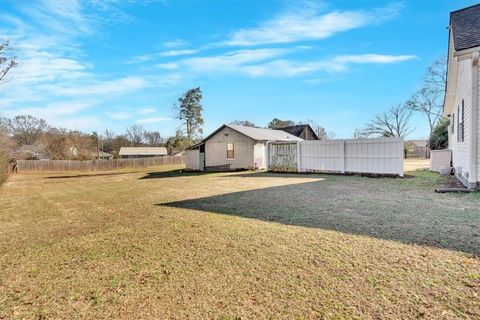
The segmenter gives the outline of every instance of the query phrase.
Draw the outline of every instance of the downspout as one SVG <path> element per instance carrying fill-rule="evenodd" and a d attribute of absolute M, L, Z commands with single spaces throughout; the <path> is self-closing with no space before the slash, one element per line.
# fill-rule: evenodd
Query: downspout
<path fill-rule="evenodd" d="M 479 91 L 478 93 L 479 85 L 478 77 L 479 61 L 479 51 L 475 51 L 472 55 L 472 103 L 471 118 L 472 118 L 470 131 L 471 135 L 471 141 L 470 166 L 470 173 L 471 177 L 469 185 L 469 189 L 475 188 L 478 180 L 477 173 L 477 162 L 478 142 L 477 135 L 479 123 L 478 115 L 479 99 Z"/>

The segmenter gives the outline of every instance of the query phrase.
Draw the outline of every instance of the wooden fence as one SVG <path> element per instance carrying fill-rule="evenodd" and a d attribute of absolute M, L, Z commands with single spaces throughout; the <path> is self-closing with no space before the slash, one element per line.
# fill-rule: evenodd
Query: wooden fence
<path fill-rule="evenodd" d="M 144 167 L 160 165 L 179 165 L 185 163 L 183 156 L 165 156 L 161 157 L 128 159 L 102 160 L 77 161 L 75 160 L 18 160 L 18 171 L 21 172 L 44 171 L 94 171 L 111 170 L 125 168 L 129 168 Z"/>
<path fill-rule="evenodd" d="M 379 138 L 377 139 L 363 139 L 307 141 L 302 141 L 294 143 L 275 143 L 269 144 L 268 153 L 268 170 L 275 171 L 316 172 L 349 173 L 386 174 L 403 176 L 404 140 L 393 138 Z"/>

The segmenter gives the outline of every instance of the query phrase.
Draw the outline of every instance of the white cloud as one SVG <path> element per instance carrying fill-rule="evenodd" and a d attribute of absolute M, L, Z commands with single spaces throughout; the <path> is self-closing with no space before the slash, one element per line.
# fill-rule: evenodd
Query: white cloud
<path fill-rule="evenodd" d="M 134 64 L 151 61 L 152 60 L 154 59 L 154 56 L 150 54 L 143 54 L 145 55 L 140 55 L 136 56 L 131 59 L 126 61 L 125 63 L 128 64 Z"/>
<path fill-rule="evenodd" d="M 246 65 L 256 63 L 274 58 L 290 52 L 291 51 L 287 49 L 270 48 L 268 49 L 242 50 L 229 52 L 222 55 L 193 58 L 182 60 L 181 63 L 193 71 L 200 72 L 206 71 L 211 72 L 232 72 L 239 71 L 239 68 Z"/>
<path fill-rule="evenodd" d="M 256 49 L 232 51 L 222 55 L 200 57 L 181 60 L 175 62 L 176 68 L 184 68 L 187 73 L 199 73 L 245 75 L 253 77 L 290 77 L 319 72 L 329 72 L 331 73 L 347 71 L 351 65 L 358 64 L 388 64 L 406 61 L 416 58 L 414 55 L 388 55 L 374 54 L 342 55 L 309 61 L 298 61 L 279 58 L 293 52 L 293 50 L 277 48 L 270 48 L 266 49 Z"/>
<path fill-rule="evenodd" d="M 170 117 L 153 117 L 151 118 L 145 118 L 137 120 L 136 123 L 141 124 L 147 124 L 151 123 L 167 121 L 172 120 L 172 118 Z"/>
<path fill-rule="evenodd" d="M 262 23 L 253 28 L 243 29 L 235 32 L 229 40 L 225 42 L 226 45 L 237 46 L 249 46 L 265 44 L 288 43 L 293 42 L 324 39 L 332 36 L 338 33 L 365 26 L 369 24 L 387 19 L 393 16 L 401 9 L 401 5 L 394 5 L 389 7 L 367 11 L 336 11 L 320 14 L 317 9 L 313 7 L 309 7 L 305 9 L 292 9 L 288 12 L 279 15 L 273 19 Z"/>
<path fill-rule="evenodd" d="M 176 48 L 188 46 L 189 42 L 182 39 L 176 39 L 174 40 L 168 41 L 163 43 L 163 46 L 167 48 Z"/>
<path fill-rule="evenodd" d="M 328 72 L 332 73 L 343 72 L 347 72 L 350 66 L 356 64 L 389 64 L 411 60 L 417 58 L 412 55 L 390 55 L 368 54 L 361 54 L 359 55 L 340 55 L 332 58 L 328 58 L 320 60 L 306 62 L 302 61 L 276 60 L 262 64 L 250 66 L 244 66 L 241 71 L 246 74 L 256 77 L 262 76 L 281 77 L 289 77 L 320 72 Z"/>
<path fill-rule="evenodd" d="M 198 52 L 198 50 L 192 49 L 185 49 L 181 50 L 171 50 L 163 52 L 162 52 L 158 55 L 165 56 L 175 56 L 186 55 L 190 55 Z"/>
<path fill-rule="evenodd" d="M 154 107 L 146 107 L 141 109 L 140 109 L 138 113 L 141 115 L 146 115 L 151 114 L 156 112 L 156 108 Z"/>
<path fill-rule="evenodd" d="M 109 117 L 109 118 L 117 120 L 125 120 L 130 118 L 131 117 L 130 113 L 123 111 L 114 111 L 112 112 L 108 111 L 104 113 Z"/>
<path fill-rule="evenodd" d="M 158 68 L 170 70 L 177 69 L 179 68 L 179 64 L 172 62 L 168 63 L 165 63 L 157 64 L 154 66 Z"/>
<path fill-rule="evenodd" d="M 84 96 L 99 95 L 120 94 L 124 94 L 141 89 L 148 87 L 150 87 L 150 83 L 146 80 L 140 77 L 126 77 L 118 79 L 106 81 L 100 81 L 93 83 L 84 85 L 76 86 L 69 86 L 57 87 L 55 91 L 55 95 L 72 96 Z"/>

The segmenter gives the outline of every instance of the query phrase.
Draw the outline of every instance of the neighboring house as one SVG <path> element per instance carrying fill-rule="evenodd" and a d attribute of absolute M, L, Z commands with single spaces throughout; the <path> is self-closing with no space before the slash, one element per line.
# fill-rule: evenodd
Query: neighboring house
<path fill-rule="evenodd" d="M 302 139 L 281 130 L 275 130 L 240 126 L 234 125 L 223 125 L 199 143 L 187 149 L 186 157 L 187 169 L 192 170 L 227 170 L 250 169 L 265 169 L 267 164 L 267 142 L 284 142 L 301 141 Z"/>
<path fill-rule="evenodd" d="M 285 127 L 275 128 L 277 130 L 281 130 L 291 134 L 304 140 L 319 140 L 318 136 L 317 135 L 310 125 L 306 124 L 302 124 L 300 125 L 289 126 Z"/>
<path fill-rule="evenodd" d="M 113 154 L 107 153 L 109 152 L 99 151 L 94 151 L 92 152 L 91 153 L 91 157 L 94 159 L 108 160 L 112 160 L 114 158 Z"/>
<path fill-rule="evenodd" d="M 24 145 L 17 147 L 13 153 L 12 151 L 11 157 L 18 160 L 49 160 L 52 158 L 51 157 L 46 150 L 44 146 L 38 145 Z"/>
<path fill-rule="evenodd" d="M 444 106 L 444 115 L 449 117 L 450 121 L 449 134 L 449 148 L 452 152 L 452 163 L 457 177 L 464 185 L 470 188 L 476 187 L 480 180 L 480 136 L 479 87 L 479 63 L 480 41 L 480 5 L 475 5 L 464 9 L 452 12 L 450 16 L 447 82 Z"/>
<path fill-rule="evenodd" d="M 80 154 L 79 150 L 74 146 L 73 145 L 68 149 L 67 153 L 67 157 L 70 159 L 74 159 L 77 158 Z"/>
<path fill-rule="evenodd" d="M 168 154 L 167 149 L 164 147 L 121 147 L 120 152 L 119 150 L 119 155 L 122 159 L 137 158 L 147 158 L 165 156 Z"/>

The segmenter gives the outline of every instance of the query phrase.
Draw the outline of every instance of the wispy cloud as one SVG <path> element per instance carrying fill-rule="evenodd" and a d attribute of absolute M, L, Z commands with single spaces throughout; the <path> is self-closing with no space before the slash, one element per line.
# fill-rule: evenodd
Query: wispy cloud
<path fill-rule="evenodd" d="M 240 67 L 274 58 L 285 54 L 290 51 L 289 49 L 271 48 L 263 49 L 243 50 L 228 52 L 222 55 L 210 56 L 193 58 L 182 60 L 181 64 L 193 71 L 200 72 L 232 72 L 239 71 Z"/>
<path fill-rule="evenodd" d="M 125 120 L 131 118 L 131 114 L 127 112 L 123 111 L 108 111 L 104 113 L 110 118 L 116 120 Z"/>
<path fill-rule="evenodd" d="M 162 44 L 163 46 L 163 47 L 172 49 L 175 48 L 185 47 L 185 46 L 189 45 L 189 42 L 182 39 L 174 39 L 176 40 L 167 41 Z"/>
<path fill-rule="evenodd" d="M 145 118 L 137 120 L 136 123 L 141 124 L 146 124 L 160 122 L 169 121 L 173 119 L 170 117 L 152 117 L 150 118 Z"/>
<path fill-rule="evenodd" d="M 154 107 L 144 107 L 146 108 L 141 108 L 138 113 L 141 115 L 146 115 L 151 114 L 156 112 L 156 108 Z"/>
<path fill-rule="evenodd" d="M 295 50 L 279 48 L 269 48 L 267 49 L 256 49 L 232 51 L 222 55 L 209 56 L 185 59 L 175 62 L 175 67 L 185 69 L 189 74 L 196 73 L 217 75 L 222 74 L 245 75 L 253 77 L 290 77 L 319 72 L 335 73 L 336 72 L 345 72 L 349 70 L 350 66 L 357 64 L 389 64 L 411 60 L 417 57 L 413 55 L 390 55 L 374 54 L 342 55 L 309 61 L 283 59 L 284 56 L 293 52 Z"/>
<path fill-rule="evenodd" d="M 186 55 L 190 55 L 198 52 L 200 50 L 190 49 L 185 49 L 181 50 L 171 50 L 163 52 L 162 52 L 158 55 L 163 56 L 175 56 Z"/>
<path fill-rule="evenodd" d="M 249 46 L 269 44 L 287 43 L 311 40 L 318 40 L 330 37 L 338 33 L 361 27 L 390 18 L 395 15 L 401 10 L 402 6 L 397 4 L 388 7 L 376 9 L 369 11 L 336 11 L 325 13 L 320 13 L 315 7 L 311 7 L 299 9 L 292 9 L 275 17 L 271 20 L 261 23 L 256 27 L 244 29 L 234 32 L 230 39 L 225 42 L 226 45 L 235 46 Z"/>

